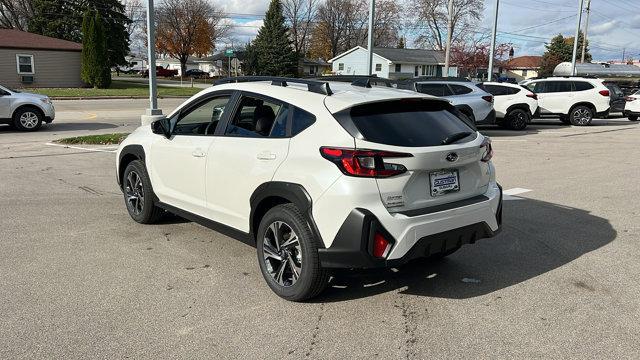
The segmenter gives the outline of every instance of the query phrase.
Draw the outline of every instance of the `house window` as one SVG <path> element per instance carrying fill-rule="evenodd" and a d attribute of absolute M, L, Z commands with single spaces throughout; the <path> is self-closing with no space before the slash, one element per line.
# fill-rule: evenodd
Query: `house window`
<path fill-rule="evenodd" d="M 522 71 L 522 76 L 525 77 L 527 76 L 527 70 L 525 69 L 523 70 Z"/>
<path fill-rule="evenodd" d="M 437 67 L 433 65 L 422 65 L 421 68 L 421 75 L 424 76 L 435 76 Z"/>
<path fill-rule="evenodd" d="M 401 72 L 401 64 L 395 64 L 395 72 Z"/>
<path fill-rule="evenodd" d="M 415 66 L 414 72 L 414 76 L 417 77 L 419 76 L 419 66 Z"/>
<path fill-rule="evenodd" d="M 18 74 L 34 74 L 34 66 L 33 55 L 27 55 L 17 54 L 16 56 L 17 68 Z"/>
<path fill-rule="evenodd" d="M 378 72 L 382 71 L 382 64 L 376 64 L 375 67 L 375 71 Z"/>
<path fill-rule="evenodd" d="M 344 69 L 344 63 L 339 63 L 338 65 L 338 69 L 339 71 L 343 71 Z"/>

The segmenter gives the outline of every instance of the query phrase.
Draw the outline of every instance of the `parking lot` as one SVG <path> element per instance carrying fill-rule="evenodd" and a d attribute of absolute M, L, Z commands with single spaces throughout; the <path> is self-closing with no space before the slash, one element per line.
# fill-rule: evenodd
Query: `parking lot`
<path fill-rule="evenodd" d="M 146 100 L 57 101 L 57 121 L 34 133 L 21 133 L 0 126 L 0 215 L 0 315 L 0 358 L 308 358 L 312 359 L 543 358 L 640 358 L 640 196 L 640 124 L 623 119 L 594 120 L 591 127 L 570 127 L 554 119 L 537 121 L 522 132 L 485 128 L 480 130 L 492 137 L 499 182 L 508 193 L 504 206 L 504 229 L 499 236 L 468 246 L 441 262 L 411 264 L 396 270 L 338 273 L 329 289 L 309 303 L 294 303 L 281 300 L 268 289 L 257 266 L 255 249 L 199 225 L 168 215 L 160 225 L 144 226 L 130 220 L 115 179 L 113 148 L 68 148 L 46 144 L 57 138 L 100 133 L 129 132 L 137 128 Z M 166 114 L 183 100 L 170 99 L 159 102 Z"/>

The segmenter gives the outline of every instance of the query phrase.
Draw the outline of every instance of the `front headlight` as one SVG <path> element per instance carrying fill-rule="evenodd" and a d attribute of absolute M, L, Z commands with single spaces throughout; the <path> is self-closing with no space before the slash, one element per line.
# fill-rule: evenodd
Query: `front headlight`
<path fill-rule="evenodd" d="M 43 103 L 47 104 L 51 104 L 51 102 L 50 98 L 46 97 L 47 98 L 42 98 L 40 99 Z"/>

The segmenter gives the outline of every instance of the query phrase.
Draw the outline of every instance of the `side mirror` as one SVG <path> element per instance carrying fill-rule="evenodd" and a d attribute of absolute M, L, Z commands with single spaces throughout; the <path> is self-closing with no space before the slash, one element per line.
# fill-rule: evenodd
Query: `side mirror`
<path fill-rule="evenodd" d="M 171 136 L 170 125 L 170 120 L 166 118 L 164 118 L 155 121 L 151 123 L 151 128 L 153 133 L 162 135 L 165 136 L 168 140 Z"/>

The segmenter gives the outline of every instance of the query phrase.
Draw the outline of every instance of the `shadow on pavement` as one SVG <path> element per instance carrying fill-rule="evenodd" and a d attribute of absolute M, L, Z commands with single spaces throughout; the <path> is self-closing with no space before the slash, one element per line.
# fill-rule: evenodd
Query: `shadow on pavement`
<path fill-rule="evenodd" d="M 107 123 L 91 122 L 79 122 L 75 123 L 67 122 L 62 122 L 58 123 L 54 122 L 50 124 L 43 124 L 41 128 L 35 132 L 40 133 L 54 132 L 75 131 L 88 131 L 108 129 L 118 128 L 119 125 Z M 3 126 L 0 126 L 0 134 L 5 133 L 25 133 L 25 132 L 17 130 L 7 125 Z"/>
<path fill-rule="evenodd" d="M 361 298 L 400 289 L 402 293 L 440 298 L 463 299 L 485 295 L 529 280 L 560 267 L 613 241 L 617 234 L 608 220 L 592 215 L 587 211 L 535 200 L 524 199 L 504 202 L 504 229 L 496 238 L 481 240 L 474 245 L 466 245 L 461 250 L 445 259 L 437 261 L 420 260 L 396 269 L 386 269 L 366 271 L 347 271 L 336 274 L 330 287 L 313 302 L 335 302 Z"/>

